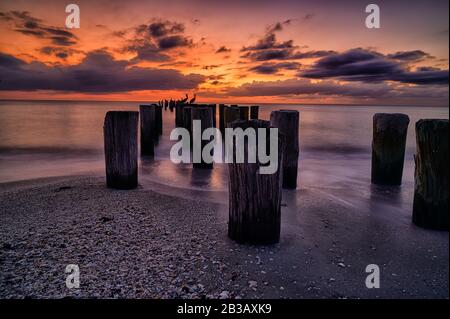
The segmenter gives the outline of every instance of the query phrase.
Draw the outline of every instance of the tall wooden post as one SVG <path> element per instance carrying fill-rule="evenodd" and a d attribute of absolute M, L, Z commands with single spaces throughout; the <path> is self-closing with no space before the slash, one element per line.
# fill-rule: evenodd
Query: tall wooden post
<path fill-rule="evenodd" d="M 162 114 L 163 106 L 161 105 L 156 105 L 156 110 L 155 108 L 156 114 L 156 125 L 157 135 L 162 135 L 163 131 L 163 119 Z"/>
<path fill-rule="evenodd" d="M 203 161 L 202 152 L 205 145 L 209 143 L 209 141 L 201 139 L 201 134 L 203 134 L 203 131 L 213 126 L 212 119 L 212 111 L 211 107 L 196 107 L 192 109 L 191 113 L 192 117 L 192 121 L 197 120 L 201 120 L 200 141 L 201 148 L 200 150 L 200 154 L 197 154 L 201 159 L 199 163 L 193 163 L 193 168 L 200 168 L 213 169 L 213 163 L 207 163 Z M 193 138 L 197 138 L 197 137 L 193 131 Z M 193 146 L 191 151 L 195 152 L 195 148 Z M 194 129 L 194 124 L 192 124 L 192 132 Z M 193 144 L 197 143 L 193 140 Z M 193 158 L 195 158 L 194 155 L 193 153 Z"/>
<path fill-rule="evenodd" d="M 299 112 L 295 110 L 280 110 L 278 111 L 272 111 L 270 118 L 271 125 L 278 128 L 280 133 L 284 135 L 286 139 L 283 161 L 283 188 L 290 189 L 296 189 L 297 185 L 298 164 L 299 150 Z"/>
<path fill-rule="evenodd" d="M 219 104 L 219 128 L 222 134 L 224 133 L 225 125 L 224 115 L 225 109 L 227 106 L 224 104 Z"/>
<path fill-rule="evenodd" d="M 211 108 L 212 112 L 212 123 L 213 127 L 217 127 L 216 119 L 216 115 L 217 111 L 216 112 L 217 106 L 216 104 L 209 104 L 208 106 Z"/>
<path fill-rule="evenodd" d="M 153 156 L 154 152 L 155 142 L 157 134 L 156 113 L 156 105 L 140 105 L 140 129 L 141 135 L 140 139 L 141 153 L 142 156 Z"/>
<path fill-rule="evenodd" d="M 269 244 L 278 243 L 280 236 L 280 217 L 282 192 L 281 187 L 282 179 L 280 165 L 275 173 L 271 174 L 260 174 L 259 169 L 261 165 L 258 161 L 255 163 L 249 163 L 248 158 L 248 140 L 244 138 L 244 146 L 245 152 L 244 163 L 238 163 L 234 160 L 228 164 L 229 180 L 229 211 L 228 236 L 232 239 L 240 243 L 261 244 Z M 232 128 L 240 127 L 244 130 L 250 127 L 256 129 L 257 139 L 257 143 L 269 143 L 270 133 L 266 132 L 266 140 L 258 141 L 259 133 L 258 128 L 270 129 L 270 124 L 268 121 L 256 120 L 248 121 L 236 121 L 231 124 Z M 278 146 L 278 162 L 280 163 L 282 159 L 284 146 L 284 138 L 279 135 Z M 237 146 L 236 139 L 233 142 L 233 152 L 235 155 Z"/>
<path fill-rule="evenodd" d="M 183 109 L 183 127 L 187 129 L 192 136 L 192 111 L 193 107 L 189 106 L 185 106 Z"/>
<path fill-rule="evenodd" d="M 240 106 L 239 108 L 240 120 L 248 120 L 249 118 L 249 107 L 245 106 Z"/>
<path fill-rule="evenodd" d="M 371 180 L 373 184 L 388 185 L 400 185 L 402 180 L 407 132 L 409 121 L 409 117 L 404 114 L 398 114 L 376 113 L 373 118 L 373 131 L 372 154 L 372 161 Z"/>
<path fill-rule="evenodd" d="M 182 104 L 178 104 L 178 102 L 175 106 L 175 126 L 178 127 L 183 127 L 183 122 L 184 124 L 183 117 L 183 109 L 184 105 Z"/>
<path fill-rule="evenodd" d="M 449 230 L 449 120 L 427 119 L 416 122 L 416 133 L 417 153 L 415 157 L 415 186 L 413 210 L 413 222 L 418 226 L 426 228 L 441 230 Z"/>
<path fill-rule="evenodd" d="M 230 126 L 231 123 L 240 119 L 240 112 L 238 107 L 226 107 L 224 111 L 224 122 L 225 128 Z"/>
<path fill-rule="evenodd" d="M 107 186 L 110 188 L 123 189 L 129 189 L 136 188 L 138 183 L 137 170 L 137 154 L 138 150 L 137 143 L 137 138 L 138 112 L 122 111 L 110 111 L 106 114 L 103 128 L 104 132 L 104 148 Z"/>
<path fill-rule="evenodd" d="M 259 115 L 259 106 L 250 106 L 250 119 L 258 119 Z"/>

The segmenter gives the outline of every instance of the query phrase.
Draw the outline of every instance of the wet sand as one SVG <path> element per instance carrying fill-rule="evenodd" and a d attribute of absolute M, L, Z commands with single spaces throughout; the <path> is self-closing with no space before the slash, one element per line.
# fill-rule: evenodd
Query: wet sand
<path fill-rule="evenodd" d="M 152 187 L 151 183 L 130 192 L 106 189 L 103 177 L 93 176 L 76 177 L 59 177 L 0 184 L 0 298 L 61 298 L 66 297 L 89 298 L 442 298 L 448 298 L 449 233 L 421 229 L 412 225 L 406 213 L 396 215 L 396 210 L 384 211 L 386 206 L 377 204 L 384 198 L 395 202 L 397 192 L 389 190 L 374 191 L 370 196 L 378 196 L 366 205 L 353 205 L 336 191 L 332 192 L 318 188 L 303 188 L 297 191 L 285 191 L 283 196 L 281 240 L 277 245 L 256 247 L 236 244 L 227 238 L 227 194 L 218 193 L 216 202 L 202 200 L 202 194 L 169 186 Z M 365 285 L 365 269 L 368 264 L 377 264 L 381 271 L 381 289 L 368 289 Z M 68 289 L 65 284 L 65 268 L 67 264 L 77 264 L 80 268 L 80 289 Z"/>

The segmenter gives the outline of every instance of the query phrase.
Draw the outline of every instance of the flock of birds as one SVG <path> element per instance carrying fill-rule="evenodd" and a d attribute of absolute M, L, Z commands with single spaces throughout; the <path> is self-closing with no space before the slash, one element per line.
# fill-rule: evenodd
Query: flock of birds
<path fill-rule="evenodd" d="M 196 95 L 195 93 L 191 99 L 189 99 L 189 95 L 186 93 L 184 98 L 176 100 L 171 99 L 169 100 L 166 99 L 158 101 L 158 105 L 163 106 L 165 109 L 170 108 L 171 112 L 175 106 L 178 105 L 187 105 L 194 104 L 196 100 Z"/>

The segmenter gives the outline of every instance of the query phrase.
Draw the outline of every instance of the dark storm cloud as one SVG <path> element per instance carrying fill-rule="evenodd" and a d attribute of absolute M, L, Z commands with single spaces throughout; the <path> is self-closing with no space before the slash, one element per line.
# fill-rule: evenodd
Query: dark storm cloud
<path fill-rule="evenodd" d="M 401 61 L 409 62 L 418 61 L 428 58 L 433 58 L 429 54 L 421 50 L 415 50 L 411 51 L 401 51 L 391 54 L 387 55 L 389 58 Z"/>
<path fill-rule="evenodd" d="M 55 56 L 62 59 L 65 59 L 75 53 L 80 53 L 82 52 L 71 48 L 64 47 L 50 46 L 45 46 L 39 49 L 40 53 L 51 56 Z"/>
<path fill-rule="evenodd" d="M 158 39 L 158 45 L 161 50 L 165 50 L 180 47 L 186 47 L 192 45 L 192 41 L 189 39 L 185 37 L 177 35 L 173 35 L 175 36 L 170 36 Z"/>
<path fill-rule="evenodd" d="M 129 52 L 133 52 L 137 54 L 133 61 L 137 61 L 139 60 L 159 62 L 165 62 L 170 60 L 170 56 L 164 53 L 162 53 L 160 49 L 155 45 L 151 43 L 145 43 L 141 45 L 136 45 L 128 47 L 127 49 Z"/>
<path fill-rule="evenodd" d="M 429 102 L 434 101 L 440 104 L 448 103 L 448 86 L 434 85 L 425 87 L 421 86 L 401 86 L 397 85 L 393 86 L 385 83 L 362 83 L 358 82 L 344 83 L 331 80 L 323 80 L 317 83 L 312 83 L 307 79 L 289 79 L 287 80 L 256 82 L 247 83 L 235 88 L 228 88 L 224 93 L 231 96 L 304 96 L 313 98 L 325 96 L 336 97 L 343 97 L 368 99 L 392 101 L 398 99 L 396 101 L 421 99 Z"/>
<path fill-rule="evenodd" d="M 227 93 L 232 96 L 266 96 L 289 95 L 314 95 L 314 94 L 339 96 L 337 95 L 360 97 L 367 97 L 382 96 L 387 94 L 391 91 L 390 87 L 384 84 L 371 85 L 365 84 L 361 85 L 351 84 L 341 84 L 334 81 L 323 81 L 319 83 L 310 83 L 310 81 L 306 79 L 287 79 L 289 80 L 275 81 L 255 82 L 243 84 L 242 86 L 228 89 Z"/>
<path fill-rule="evenodd" d="M 137 53 L 133 61 L 141 60 L 159 62 L 163 62 L 171 60 L 169 51 L 179 48 L 193 47 L 193 42 L 191 38 L 185 35 L 185 26 L 181 23 L 164 20 L 158 20 L 148 24 L 142 24 L 135 27 L 133 37 L 127 41 L 127 45 L 122 48 L 122 52 L 126 52 Z M 126 33 L 125 31 L 116 31 L 122 37 L 124 37 Z"/>
<path fill-rule="evenodd" d="M 230 49 L 225 46 L 221 46 L 220 48 L 216 50 L 216 53 L 226 53 L 231 52 L 231 49 Z"/>
<path fill-rule="evenodd" d="M 149 33 L 150 31 L 151 36 L 156 37 L 162 37 L 175 34 L 183 33 L 185 30 L 185 26 L 181 23 L 166 21 L 160 21 L 152 23 L 148 26 Z"/>
<path fill-rule="evenodd" d="M 39 62 L 27 63 L 10 55 L 0 53 L 0 90 L 47 90 L 102 93 L 107 92 L 119 92 L 139 90 L 193 89 L 205 80 L 204 76 L 196 74 L 183 75 L 178 71 L 174 70 L 150 68 L 143 68 L 130 65 L 129 61 L 114 60 L 112 56 L 104 51 L 95 51 L 87 54 L 84 60 L 80 64 L 69 66 L 48 66 Z"/>
<path fill-rule="evenodd" d="M 311 51 L 305 52 L 297 51 L 298 46 L 294 45 L 294 40 L 289 40 L 278 43 L 275 32 L 282 31 L 285 25 L 289 25 L 291 21 L 287 20 L 282 23 L 276 23 L 275 25 L 268 27 L 266 33 L 261 39 L 257 40 L 256 44 L 249 46 L 244 46 L 240 51 L 245 53 L 240 57 L 253 61 L 287 60 L 297 60 L 301 59 L 322 57 L 336 52 L 333 51 L 326 51 L 322 50 L 318 51 Z"/>
<path fill-rule="evenodd" d="M 76 44 L 78 38 L 73 33 L 61 28 L 46 25 L 42 20 L 32 16 L 26 11 L 11 11 L 0 13 L 0 19 L 9 23 L 13 26 L 13 30 L 22 34 L 51 41 L 52 44 L 62 46 L 70 46 Z"/>
<path fill-rule="evenodd" d="M 356 48 L 358 49 L 352 49 L 342 53 L 330 55 L 319 60 L 310 68 L 298 74 L 303 77 L 316 79 L 335 78 L 350 81 L 374 82 L 391 81 L 413 84 L 448 84 L 448 70 L 441 70 L 419 69 L 416 71 L 411 71 L 404 67 L 404 65 L 396 59 L 392 59 L 389 55 L 384 55 L 377 52 Z"/>
<path fill-rule="evenodd" d="M 0 52 L 0 68 L 16 69 L 22 66 L 23 65 L 25 65 L 25 62 L 13 56 L 5 54 L 1 54 Z"/>
<path fill-rule="evenodd" d="M 331 55 L 336 53 L 336 51 L 330 50 L 317 50 L 317 51 L 297 52 L 294 54 L 293 54 L 291 58 L 294 59 L 302 59 L 315 58 L 319 58 Z"/>
<path fill-rule="evenodd" d="M 293 40 L 289 40 L 284 42 L 277 42 L 276 36 L 275 33 L 270 33 L 265 35 L 262 39 L 259 39 L 255 45 L 241 48 L 243 49 L 240 50 L 244 52 L 247 51 L 257 51 L 261 50 L 278 49 L 290 49 L 294 48 L 293 44 Z"/>
<path fill-rule="evenodd" d="M 261 74 L 275 74 L 282 70 L 298 70 L 298 69 L 301 65 L 300 63 L 294 62 L 282 62 L 280 63 L 264 63 L 253 67 L 249 69 L 250 71 Z"/>

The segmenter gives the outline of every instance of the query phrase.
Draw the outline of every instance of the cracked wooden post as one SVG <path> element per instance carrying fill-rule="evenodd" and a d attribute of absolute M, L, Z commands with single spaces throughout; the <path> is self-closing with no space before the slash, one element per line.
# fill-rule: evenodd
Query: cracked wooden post
<path fill-rule="evenodd" d="M 449 230 L 449 120 L 429 119 L 424 120 L 419 120 L 416 124 L 416 137 L 417 153 L 415 157 L 415 186 L 413 210 L 413 223 L 421 227 L 439 230 Z"/>
<path fill-rule="evenodd" d="M 372 159 L 371 180 L 373 184 L 386 185 L 401 185 L 402 179 L 407 133 L 409 122 L 409 117 L 404 114 L 398 114 L 378 113 L 373 116 L 373 131 L 372 154 Z"/>
<path fill-rule="evenodd" d="M 240 106 L 239 108 L 240 120 L 248 120 L 249 118 L 249 107 L 247 106 Z"/>
<path fill-rule="evenodd" d="M 288 189 L 296 189 L 297 185 L 298 166 L 299 148 L 299 112 L 295 110 L 279 110 L 277 111 L 272 111 L 270 117 L 271 125 L 278 128 L 281 133 L 285 136 L 286 140 L 283 161 L 283 188 Z"/>
<path fill-rule="evenodd" d="M 250 106 L 250 119 L 258 119 L 259 115 L 259 106 Z"/>
<path fill-rule="evenodd" d="M 261 165 L 258 161 L 258 156 L 256 163 L 249 163 L 248 158 L 248 139 L 244 139 L 244 163 L 238 163 L 234 160 L 228 164 L 229 180 L 229 211 L 228 236 L 232 239 L 240 243 L 259 244 L 271 244 L 279 242 L 280 234 L 280 218 L 282 190 L 281 185 L 282 181 L 280 165 L 278 165 L 277 171 L 272 174 L 262 174 L 258 171 Z M 244 130 L 250 127 L 255 128 L 257 136 L 259 135 L 258 128 L 263 128 L 267 129 L 266 136 L 266 141 L 261 141 L 269 146 L 270 138 L 269 130 L 271 126 L 269 121 L 255 120 L 249 121 L 236 121 L 231 124 L 232 129 L 239 127 Z M 281 163 L 284 139 L 279 134 L 278 139 L 278 163 Z M 236 144 L 235 138 L 232 146 L 233 150 L 233 154 L 236 154 L 236 148 L 241 146 Z M 256 138 L 258 144 L 258 137 Z"/>
<path fill-rule="evenodd" d="M 193 141 L 193 145 L 192 149 L 193 153 L 193 160 L 197 155 L 201 160 L 197 163 L 193 162 L 193 168 L 198 168 L 213 169 L 213 163 L 208 163 L 204 162 L 202 155 L 202 151 L 205 145 L 211 141 L 204 140 L 200 138 L 203 133 L 203 131 L 213 126 L 212 115 L 212 107 L 196 107 L 191 110 L 192 121 L 197 120 L 201 121 L 201 125 L 199 134 L 196 134 L 194 127 L 194 122 L 192 126 L 193 135 L 192 133 Z M 195 145 L 197 142 L 201 146 L 200 153 L 196 152 Z M 196 138 L 201 140 L 199 141 L 195 141 Z"/>
<path fill-rule="evenodd" d="M 231 123 L 240 119 L 240 112 L 238 107 L 226 107 L 224 111 L 224 123 L 225 127 L 224 128 L 230 127 Z"/>
<path fill-rule="evenodd" d="M 132 189 L 137 187 L 138 180 L 137 163 L 137 151 L 138 153 L 137 140 L 138 112 L 124 111 L 108 111 L 105 117 L 103 130 L 104 132 L 104 146 L 106 174 L 107 187 L 118 189 Z"/>

